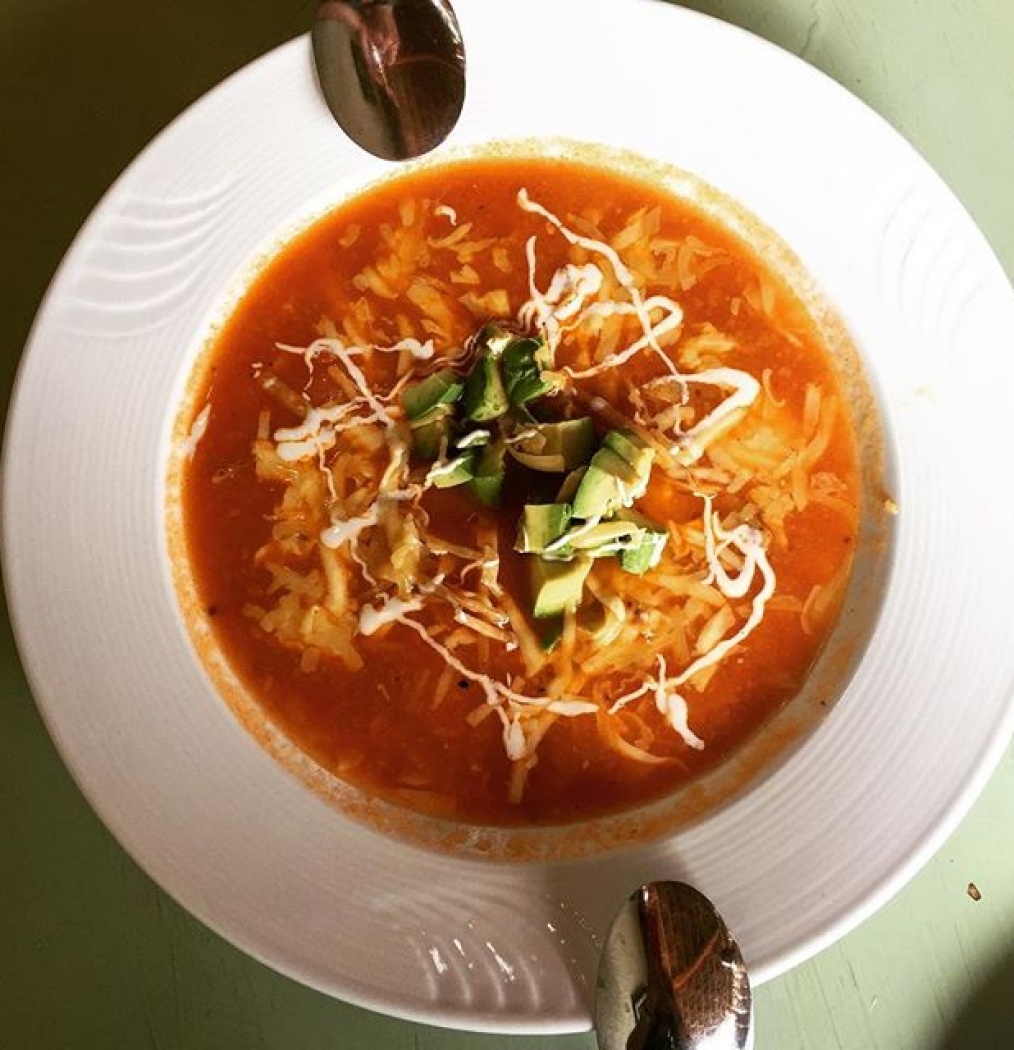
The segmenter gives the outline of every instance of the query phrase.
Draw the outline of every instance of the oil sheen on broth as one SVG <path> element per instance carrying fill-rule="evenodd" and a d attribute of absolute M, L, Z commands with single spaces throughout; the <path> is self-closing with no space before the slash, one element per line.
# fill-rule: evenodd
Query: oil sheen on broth
<path fill-rule="evenodd" d="M 647 182 L 562 160 L 476 159 L 420 171 L 376 187 L 322 219 L 285 247 L 252 284 L 209 352 L 193 414 L 183 494 L 187 544 L 202 602 L 230 664 L 272 722 L 317 763 L 346 781 L 419 812 L 496 825 L 556 823 L 616 812 L 659 797 L 723 760 L 798 691 L 837 616 L 857 538 L 859 491 L 856 443 L 837 377 L 813 323 L 795 296 L 742 242 L 712 219 Z"/>

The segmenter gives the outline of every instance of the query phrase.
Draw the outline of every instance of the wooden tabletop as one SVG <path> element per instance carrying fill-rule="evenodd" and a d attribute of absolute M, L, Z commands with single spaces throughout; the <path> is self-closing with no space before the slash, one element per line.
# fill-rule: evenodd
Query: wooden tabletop
<path fill-rule="evenodd" d="M 86 805 L 60 762 L 36 711 L 4 619 L 0 657 L 0 1050 L 248 1050 L 373 1050 L 537 1050 L 594 1048 L 593 1036 L 517 1039 L 448 1032 L 377 1016 L 305 989 L 244 956 L 183 912 L 132 863 Z M 0 381 L 8 392 L 34 312 L 61 254 L 105 188 L 156 131 L 226 74 L 310 26 L 313 2 L 189 0 L 147 4 L 124 0 L 0 0 Z M 1014 753 L 1009 751 L 979 802 L 940 854 L 889 905 L 830 950 L 756 992 L 759 1050 L 1005 1050 L 1014 1044 Z M 1014 0 L 696 0 L 688 5 L 747 28 L 806 58 L 870 104 L 905 134 L 945 178 L 983 229 L 1009 274 L 1014 274 Z"/>

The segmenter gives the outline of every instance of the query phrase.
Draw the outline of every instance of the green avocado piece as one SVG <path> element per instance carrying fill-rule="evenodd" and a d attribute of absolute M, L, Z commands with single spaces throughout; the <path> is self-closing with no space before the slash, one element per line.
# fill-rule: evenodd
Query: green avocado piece
<path fill-rule="evenodd" d="M 663 531 L 653 530 L 641 530 L 638 545 L 622 551 L 621 558 L 621 566 L 624 570 L 633 574 L 640 575 L 657 566 L 660 560 L 669 535 Z"/>
<path fill-rule="evenodd" d="M 493 420 L 501 416 L 507 411 L 509 404 L 498 361 L 493 355 L 487 353 L 476 361 L 464 384 L 463 399 L 465 415 L 470 420 L 481 422 Z"/>
<path fill-rule="evenodd" d="M 565 503 L 532 505 L 525 505 L 519 525 L 515 549 L 525 553 L 540 553 L 551 543 L 564 534 L 570 521 L 572 512 L 570 505 Z"/>
<path fill-rule="evenodd" d="M 578 489 L 579 484 L 585 473 L 587 468 L 581 467 L 570 472 L 564 480 L 556 496 L 557 503 L 572 502 Z"/>
<path fill-rule="evenodd" d="M 594 424 L 589 416 L 540 425 L 540 429 L 545 437 L 547 451 L 559 451 L 567 462 L 569 470 L 584 465 L 590 460 L 595 442 Z"/>
<path fill-rule="evenodd" d="M 603 438 L 603 446 L 610 448 L 632 465 L 634 465 L 636 459 L 640 452 L 648 447 L 634 431 L 627 429 L 609 430 Z"/>
<path fill-rule="evenodd" d="M 621 552 L 621 566 L 624 570 L 633 574 L 640 575 L 657 566 L 660 560 L 668 539 L 668 534 L 666 530 L 638 512 L 628 509 L 623 509 L 617 514 L 618 518 L 636 525 L 640 531 L 639 544 Z"/>
<path fill-rule="evenodd" d="M 468 482 L 470 490 L 480 502 L 487 506 L 495 506 L 499 504 L 505 473 L 504 449 L 502 443 L 486 444 L 477 455 L 474 477 Z"/>
<path fill-rule="evenodd" d="M 641 438 L 634 432 L 630 430 L 614 430 L 608 432 L 603 440 L 603 446 L 613 450 L 630 465 L 638 476 L 645 477 L 649 474 L 654 458 L 654 450 L 643 442 Z"/>
<path fill-rule="evenodd" d="M 477 453 L 468 451 L 453 458 L 439 468 L 431 468 L 430 477 L 431 483 L 438 488 L 448 488 L 467 483 L 474 478 L 477 457 Z M 436 474 L 432 473 L 436 469 Z"/>
<path fill-rule="evenodd" d="M 505 376 L 509 399 L 512 405 L 520 405 L 545 395 L 559 388 L 559 384 L 544 378 L 537 371 L 530 373 L 526 372 Z"/>
<path fill-rule="evenodd" d="M 533 607 L 531 612 L 536 619 L 560 615 L 566 611 L 575 609 L 581 601 L 585 581 L 592 564 L 591 558 L 577 558 L 571 561 L 550 561 L 540 557 L 533 557 L 531 561 L 530 580 Z"/>
<path fill-rule="evenodd" d="M 510 451 L 513 458 L 524 466 L 536 471 L 550 473 L 563 473 L 566 469 L 566 461 L 563 455 L 555 453 L 551 454 L 532 454 L 522 451 L 515 446 L 511 446 Z"/>
<path fill-rule="evenodd" d="M 504 477 L 495 475 L 475 476 L 468 482 L 470 490 L 477 499 L 486 506 L 493 507 L 499 505 Z"/>
<path fill-rule="evenodd" d="M 450 441 L 453 419 L 453 408 L 446 404 L 439 404 L 410 423 L 410 430 L 413 455 L 420 459 L 431 461 L 439 457 L 442 446 Z"/>
<path fill-rule="evenodd" d="M 630 489 L 635 487 L 640 479 L 640 475 L 633 466 L 611 448 L 601 447 L 595 454 L 591 463 L 598 468 L 612 475 L 620 481 L 625 488 Z"/>
<path fill-rule="evenodd" d="M 573 499 L 573 517 L 583 520 L 605 517 L 616 507 L 620 499 L 620 489 L 617 477 L 598 465 L 593 461 L 586 470 L 579 483 Z"/>
<path fill-rule="evenodd" d="M 417 383 L 411 385 L 402 392 L 402 403 L 408 418 L 412 420 L 420 418 L 437 406 L 456 402 L 463 392 L 464 384 L 460 376 L 451 369 L 441 369 Z"/>
<path fill-rule="evenodd" d="M 503 373 L 509 399 L 512 405 L 519 406 L 546 394 L 557 388 L 559 384 L 555 378 L 544 377 L 542 371 L 546 354 L 545 345 L 541 339 L 517 338 L 507 345 L 502 354 Z"/>
<path fill-rule="evenodd" d="M 512 446 L 511 453 L 519 462 L 534 469 L 563 472 L 574 469 L 587 463 L 591 456 L 595 441 L 594 425 L 588 416 L 576 419 L 547 423 L 535 423 L 529 427 L 534 433 Z"/>
<path fill-rule="evenodd" d="M 542 344 L 541 339 L 526 337 L 515 337 L 503 348 L 502 357 L 505 373 L 512 372 L 532 366 L 538 370 L 537 354 Z"/>
<path fill-rule="evenodd" d="M 627 546 L 640 545 L 640 530 L 633 522 L 615 521 L 602 521 L 590 528 L 570 530 L 573 534 L 569 541 L 575 550 L 586 553 L 594 557 L 600 550 L 604 554 L 613 554 Z"/>
<path fill-rule="evenodd" d="M 630 464 L 611 448 L 603 446 L 595 453 L 574 499 L 575 507 L 575 517 L 603 517 L 608 515 L 622 503 L 629 502 L 643 494 L 650 476 L 651 460 L 642 461 L 643 469 L 639 470 Z M 611 486 L 601 480 L 600 474 L 606 475 L 613 480 Z"/>

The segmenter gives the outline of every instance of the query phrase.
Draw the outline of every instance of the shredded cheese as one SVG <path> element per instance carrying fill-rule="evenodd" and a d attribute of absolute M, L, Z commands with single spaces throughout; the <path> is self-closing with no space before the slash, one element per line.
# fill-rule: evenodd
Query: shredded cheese
<path fill-rule="evenodd" d="M 322 571 L 316 579 L 279 577 L 286 617 L 300 608 L 310 644 L 305 651 L 304 670 L 316 670 L 322 653 L 339 652 L 350 666 L 361 660 L 351 639 L 395 627 L 414 632 L 443 662 L 435 695 L 443 702 L 454 676 L 479 687 L 484 702 L 468 719 L 474 724 L 494 711 L 500 719 L 505 751 L 516 767 L 511 789 L 519 798 L 542 738 L 557 717 L 611 717 L 640 701 L 653 706 L 687 746 L 698 751 L 706 745 L 692 730 L 684 686 L 698 689 L 726 656 L 758 627 L 777 587 L 763 533 L 745 518 L 722 527 L 710 493 L 696 491 L 704 506 L 700 524 L 671 528 L 670 560 L 654 572 L 651 590 L 605 586 L 592 572 L 587 589 L 605 613 L 596 651 L 577 645 L 576 616 L 568 615 L 556 654 L 548 654 L 501 582 L 497 532 L 465 547 L 431 535 L 420 497 L 494 436 L 490 428 L 473 428 L 450 455 L 446 442 L 425 473 L 411 464 L 399 396 L 407 384 L 437 367 L 461 367 L 475 347 L 455 348 L 450 339 L 456 302 L 476 314 L 506 315 L 507 292 L 501 288 L 452 298 L 427 278 L 415 277 L 403 292 L 423 315 L 424 341 L 412 336 L 410 319 L 398 314 L 398 342 L 382 347 L 348 335 L 369 333 L 370 305 L 364 297 L 341 337 L 329 322 L 309 347 L 278 344 L 279 351 L 301 356 L 310 374 L 323 356 L 337 362 L 327 373 L 349 395 L 337 404 L 311 405 L 286 387 L 285 404 L 303 412 L 298 425 L 271 430 L 265 413 L 258 430 L 258 473 L 294 487 L 314 472 L 326 521 L 312 522 L 307 494 L 283 534 L 303 544 L 319 543 Z M 617 370 L 647 349 L 663 372 L 638 388 L 627 385 L 636 429 L 656 450 L 659 462 L 696 468 L 686 475 L 718 490 L 750 485 L 747 458 L 765 453 L 725 438 L 765 390 L 764 404 L 778 408 L 768 371 L 761 382 L 745 371 L 720 364 L 735 342 L 711 329 L 686 339 L 684 362 L 698 369 L 683 372 L 663 346 L 680 339 L 685 316 L 679 302 L 660 294 L 647 295 L 618 248 L 636 254 L 644 229 L 659 217 L 637 216 L 611 244 L 571 228 L 521 189 L 516 200 L 522 211 L 544 218 L 567 242 L 595 260 L 564 263 L 540 290 L 536 278 L 538 236 L 525 243 L 529 297 L 516 313 L 520 324 L 543 335 L 553 352 L 564 337 L 585 325 L 591 334 L 610 328 L 589 364 L 560 369 L 576 400 L 600 414 L 617 413 L 599 393 L 581 393 L 580 383 Z M 419 243 L 458 253 L 455 284 L 474 284 L 476 272 L 467 260 L 494 242 L 478 241 L 449 205 L 437 205 L 432 214 L 449 219 L 453 232 Z M 807 394 L 805 443 L 796 454 L 795 471 L 809 470 L 828 447 L 835 407 L 819 400 L 819 393 Z M 500 680 L 480 671 L 493 643 L 515 652 L 525 678 Z M 672 761 L 650 754 L 651 734 L 645 727 L 632 743 L 611 726 L 610 745 L 640 763 Z M 385 392 L 370 382 L 367 364 L 375 354 L 398 354 L 397 378 Z M 605 696 L 593 676 L 631 670 L 640 680 L 619 698 Z M 397 275 L 380 262 L 360 275 L 381 298 L 389 298 Z M 717 405 L 696 419 L 689 388 L 708 385 L 724 395 Z M 688 252 L 718 266 L 720 252 L 703 244 L 680 247 L 679 267 L 689 266 Z M 549 556 L 600 524 L 595 517 L 546 547 Z M 648 478 L 635 487 L 620 487 L 620 502 L 628 508 L 644 495 Z M 842 501 L 830 481 L 814 488 L 824 501 Z M 678 623 L 668 622 L 664 610 L 675 596 L 682 604 Z M 259 610 L 267 630 L 283 620 L 277 610 Z M 371 588 L 363 598 L 349 582 L 356 570 Z M 647 639 L 660 648 L 654 666 L 644 666 Z M 195 445 L 207 423 L 207 407 L 190 434 Z M 510 262 L 497 247 L 496 269 L 510 273 Z M 524 429 L 502 440 L 526 441 L 536 432 Z M 390 455 L 382 471 L 375 452 L 383 447 Z M 633 725 L 643 724 L 633 708 L 625 717 Z M 678 661 L 671 673 L 662 650 Z M 396 250 L 396 231 L 384 233 Z M 417 216 L 404 213 L 404 230 Z M 424 610 L 436 619 L 419 622 Z M 693 572 L 704 561 L 706 576 Z"/>

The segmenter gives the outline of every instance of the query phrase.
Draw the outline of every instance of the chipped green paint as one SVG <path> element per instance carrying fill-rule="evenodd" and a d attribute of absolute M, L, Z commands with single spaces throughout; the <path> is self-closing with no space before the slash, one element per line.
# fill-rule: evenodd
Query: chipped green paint
<path fill-rule="evenodd" d="M 8 629 L 0 628 L 0 1049 L 134 1050 L 592 1050 L 594 1037 L 513 1039 L 446 1032 L 378 1017 L 304 989 L 243 956 L 182 912 L 124 856 L 77 793 L 45 734 L 14 655 Z M 248 0 L 239 19 L 237 5 L 220 0 L 184 0 L 154 5 L 125 0 L 0 0 L 0 197 L 1 381 L 6 392 L 38 298 L 70 238 L 104 188 L 158 128 L 230 71 L 306 27 L 312 3 Z M 823 955 L 757 992 L 758 1050 L 1000 1050 L 1014 1044 L 1014 835 L 1014 755 L 1009 755 L 969 818 L 928 867 L 880 913 Z M 1014 4 L 1009 0 L 692 0 L 688 5 L 748 28 L 805 57 L 864 99 L 902 131 L 944 176 L 986 232 L 1010 274 L 1014 274 Z M 970 881 L 982 892 L 977 903 L 966 892 Z"/>

